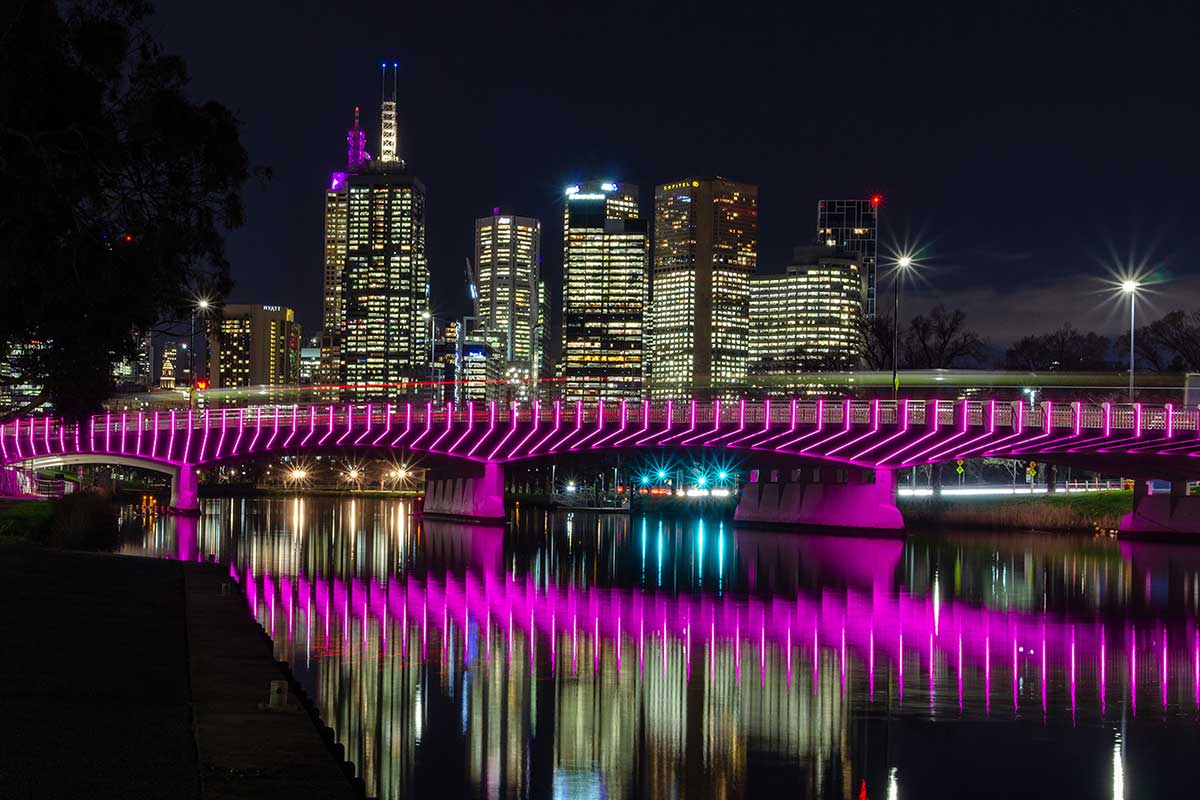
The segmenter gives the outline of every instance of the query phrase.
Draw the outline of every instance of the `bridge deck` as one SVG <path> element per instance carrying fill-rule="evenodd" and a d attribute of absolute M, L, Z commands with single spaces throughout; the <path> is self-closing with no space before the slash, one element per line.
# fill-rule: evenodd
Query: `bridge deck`
<path fill-rule="evenodd" d="M 1082 458 L 1150 462 L 1191 469 L 1200 448 L 1200 420 L 1197 410 L 1160 406 L 1044 402 L 1036 406 L 986 400 L 870 401 L 820 399 L 742 402 L 530 403 L 504 407 L 495 403 L 437 407 L 429 403 L 291 405 L 104 414 L 77 425 L 47 417 L 19 419 L 0 427 L 0 460 L 7 464 L 79 454 L 133 457 L 176 465 L 204 465 L 265 455 L 317 451 L 422 451 L 477 462 L 512 462 L 555 454 L 610 449 L 697 448 L 739 450 L 837 462 L 872 468 L 896 468 L 962 458 L 989 456 L 1069 460 Z"/>

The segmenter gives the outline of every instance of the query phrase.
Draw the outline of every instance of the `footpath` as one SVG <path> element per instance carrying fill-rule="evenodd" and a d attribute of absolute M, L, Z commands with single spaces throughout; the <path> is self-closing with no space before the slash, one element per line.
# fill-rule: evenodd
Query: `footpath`
<path fill-rule="evenodd" d="M 0 798 L 361 798 L 292 692 L 284 710 L 266 710 L 271 681 L 285 679 L 235 588 L 222 591 L 228 580 L 217 566 L 132 557 L 59 551 L 6 542 L 0 544 Z"/>

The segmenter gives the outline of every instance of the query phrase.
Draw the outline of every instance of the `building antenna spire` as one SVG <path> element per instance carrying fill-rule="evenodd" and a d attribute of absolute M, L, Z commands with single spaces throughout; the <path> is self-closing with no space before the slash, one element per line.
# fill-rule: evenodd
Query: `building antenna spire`
<path fill-rule="evenodd" d="M 360 110 L 357 105 L 354 110 L 354 126 L 347 133 L 347 167 L 352 170 L 361 168 L 370 157 L 365 150 L 365 134 L 360 127 Z"/>
<path fill-rule="evenodd" d="M 392 62 L 393 72 L 393 85 L 390 99 L 388 98 L 386 88 L 387 62 L 382 62 L 383 69 L 381 85 L 381 137 L 380 160 L 385 164 L 399 161 L 397 141 L 396 108 L 396 75 L 398 71 L 398 62 Z"/>

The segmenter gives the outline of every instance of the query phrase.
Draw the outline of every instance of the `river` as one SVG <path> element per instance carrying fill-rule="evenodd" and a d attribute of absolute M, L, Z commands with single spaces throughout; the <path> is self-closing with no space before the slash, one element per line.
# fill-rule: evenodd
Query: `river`
<path fill-rule="evenodd" d="M 273 638 L 276 657 L 288 661 L 361 774 L 370 797 L 719 798 L 753 797 L 894 798 L 1037 796 L 1127 798 L 1193 795 L 1200 778 L 1200 547 L 1130 544 L 1105 537 L 973 532 L 910 535 L 904 541 L 743 531 L 717 519 L 553 513 L 517 507 L 507 529 L 420 519 L 403 500 L 298 498 L 205 500 L 200 520 L 151 519 L 125 552 L 222 561 L 242 586 L 251 612 Z"/>

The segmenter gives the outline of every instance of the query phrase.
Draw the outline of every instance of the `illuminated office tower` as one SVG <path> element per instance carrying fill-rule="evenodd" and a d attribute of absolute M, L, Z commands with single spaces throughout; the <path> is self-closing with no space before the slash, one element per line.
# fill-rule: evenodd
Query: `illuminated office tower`
<path fill-rule="evenodd" d="M 179 344 L 173 341 L 167 341 L 163 347 L 160 366 L 159 388 L 167 390 L 174 389 L 176 385 L 176 378 L 179 356 Z"/>
<path fill-rule="evenodd" d="M 405 391 L 403 383 L 428 379 L 431 368 L 427 327 L 421 313 L 428 312 L 428 270 L 425 252 L 425 189 L 421 181 L 409 172 L 395 145 L 395 84 L 393 80 L 391 99 L 384 98 L 380 158 L 372 162 L 362 146 L 362 137 L 350 136 L 345 177 L 346 211 L 344 261 L 341 265 L 337 308 L 339 381 L 345 394 L 355 399 L 392 397 Z"/>
<path fill-rule="evenodd" d="M 545 280 L 538 280 L 538 310 L 536 324 L 535 364 L 533 370 L 533 375 L 537 378 L 549 377 L 547 351 L 551 310 L 549 306 Z"/>
<path fill-rule="evenodd" d="M 744 382 L 749 354 L 749 305 L 750 279 L 756 267 L 758 222 L 757 187 L 716 177 L 685 180 L 658 186 L 655 193 L 653 300 L 653 372 L 652 395 L 659 397 L 694 396 L 693 392 L 737 386 Z"/>
<path fill-rule="evenodd" d="M 364 169 L 370 157 L 365 148 L 365 132 L 359 127 L 359 107 L 355 107 L 353 127 L 346 132 L 347 154 L 344 170 L 332 172 L 325 193 L 324 260 L 323 293 L 323 319 L 320 340 L 320 366 L 313 378 L 323 385 L 334 385 L 340 381 L 340 345 L 343 321 L 342 306 L 342 275 L 346 259 L 348 224 L 348 175 Z"/>
<path fill-rule="evenodd" d="M 481 323 L 497 338 L 500 352 L 496 354 L 508 367 L 530 373 L 536 361 L 539 292 L 540 222 L 533 218 L 496 214 L 477 219 L 475 226 L 475 263 L 477 292 L 477 313 Z"/>
<path fill-rule="evenodd" d="M 212 388 L 221 388 L 264 385 L 273 386 L 296 385 L 299 380 L 301 336 L 292 309 L 275 306 L 229 304 L 224 307 L 221 318 L 209 321 L 209 372 Z"/>
<path fill-rule="evenodd" d="M 863 309 L 869 319 L 876 314 L 877 244 L 878 234 L 878 211 L 883 197 L 877 194 L 867 199 L 839 200 L 823 200 L 818 202 L 817 243 L 824 246 L 837 247 L 859 258 L 864 285 L 863 292 Z"/>
<path fill-rule="evenodd" d="M 750 373 L 754 382 L 767 387 L 785 388 L 794 385 L 793 377 L 804 372 L 853 368 L 861 356 L 858 320 L 862 312 L 862 282 L 861 261 L 856 255 L 826 247 L 798 247 L 785 273 L 780 275 L 757 275 L 753 277 L 750 304 Z"/>
<path fill-rule="evenodd" d="M 564 216 L 563 340 L 561 368 L 564 379 L 563 397 L 566 401 L 640 399 L 643 391 L 643 325 L 647 291 L 648 242 L 646 222 L 638 218 L 638 193 L 635 185 L 596 181 L 568 188 Z"/>

